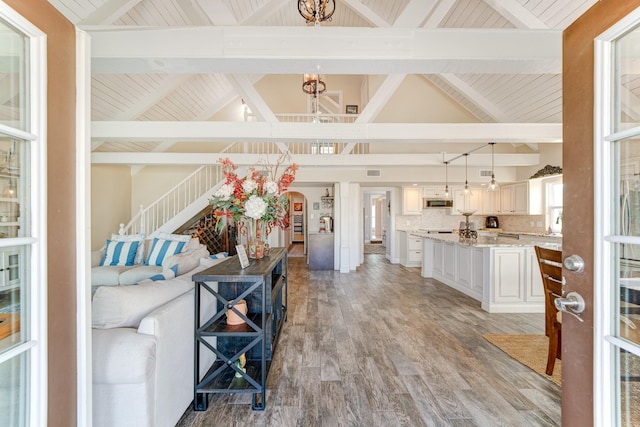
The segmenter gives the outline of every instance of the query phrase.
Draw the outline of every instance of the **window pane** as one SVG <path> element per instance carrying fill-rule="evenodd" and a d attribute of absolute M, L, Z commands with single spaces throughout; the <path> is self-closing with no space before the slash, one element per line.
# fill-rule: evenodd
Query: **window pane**
<path fill-rule="evenodd" d="M 28 259 L 29 247 L 15 247 L 0 248 L 0 353 L 18 344 L 30 340 L 27 317 L 29 302 L 27 290 L 30 279 L 23 260 Z"/>
<path fill-rule="evenodd" d="M 637 426 L 640 422 L 640 358 L 623 350 L 619 350 L 620 388 L 620 410 L 619 412 L 622 426 Z"/>
<path fill-rule="evenodd" d="M 25 237 L 29 235 L 29 221 L 25 214 L 28 210 L 29 200 L 27 190 L 30 186 L 27 180 L 29 176 L 28 141 L 0 136 L 0 238 Z"/>
<path fill-rule="evenodd" d="M 27 358 L 30 352 L 26 352 L 3 363 L 0 363 L 0 426 L 26 426 L 27 402 L 28 368 Z"/>
<path fill-rule="evenodd" d="M 614 186 L 611 191 L 612 197 L 611 203 L 613 207 L 615 222 L 615 233 L 621 235 L 640 236 L 640 139 L 628 139 L 613 143 L 613 158 L 615 161 L 615 171 L 617 179 L 613 180 Z"/>
<path fill-rule="evenodd" d="M 27 85 L 28 42 L 27 38 L 5 22 L 0 20 L 0 74 L 0 123 L 23 130 L 27 130 L 28 120 L 27 111 L 28 93 L 26 89 Z"/>

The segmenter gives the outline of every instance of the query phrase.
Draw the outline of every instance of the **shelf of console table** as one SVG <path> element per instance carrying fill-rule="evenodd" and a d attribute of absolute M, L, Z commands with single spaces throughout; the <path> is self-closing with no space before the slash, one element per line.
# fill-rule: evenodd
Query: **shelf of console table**
<path fill-rule="evenodd" d="M 252 260 L 247 268 L 242 269 L 236 255 L 218 264 L 193 276 L 195 284 L 195 330 L 194 367 L 200 366 L 200 351 L 212 351 L 217 360 L 201 380 L 198 369 L 194 368 L 194 409 L 198 411 L 207 410 L 207 395 L 211 393 L 252 393 L 252 409 L 264 410 L 266 402 L 266 382 L 272 359 L 283 325 L 287 317 L 288 293 L 288 254 L 285 248 L 272 248 L 268 257 L 258 260 Z M 217 312 L 205 321 L 200 321 L 200 300 L 203 292 L 208 292 L 217 299 Z M 243 317 L 246 323 L 238 325 L 226 325 L 226 314 L 243 298 L 247 304 L 247 314 Z M 235 363 L 243 353 L 246 358 L 245 373 Z M 215 345 L 210 343 L 215 337 Z"/>

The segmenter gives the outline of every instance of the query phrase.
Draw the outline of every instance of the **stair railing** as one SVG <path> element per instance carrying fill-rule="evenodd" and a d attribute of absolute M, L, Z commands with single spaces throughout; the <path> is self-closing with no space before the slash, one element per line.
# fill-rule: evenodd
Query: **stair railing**
<path fill-rule="evenodd" d="M 169 220 L 173 218 L 190 205 L 207 193 L 212 193 L 216 185 L 221 183 L 223 176 L 220 165 L 203 165 L 171 189 L 157 200 L 145 208 L 141 205 L 140 210 L 127 225 L 120 224 L 120 234 L 133 234 L 144 233 L 149 236 Z"/>

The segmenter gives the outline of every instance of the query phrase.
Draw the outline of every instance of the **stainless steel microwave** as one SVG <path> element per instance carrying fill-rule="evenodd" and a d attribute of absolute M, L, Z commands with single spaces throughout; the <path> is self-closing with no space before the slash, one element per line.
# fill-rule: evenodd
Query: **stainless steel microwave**
<path fill-rule="evenodd" d="M 432 208 L 449 208 L 453 207 L 453 200 L 451 199 L 432 199 L 424 198 L 423 201 L 423 209 Z"/>

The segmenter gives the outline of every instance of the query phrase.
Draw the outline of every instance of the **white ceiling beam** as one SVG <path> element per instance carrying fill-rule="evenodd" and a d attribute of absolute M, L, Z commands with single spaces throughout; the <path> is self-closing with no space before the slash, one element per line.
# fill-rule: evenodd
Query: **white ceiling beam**
<path fill-rule="evenodd" d="M 471 86 L 455 75 L 446 73 L 444 74 L 438 75 L 463 96 L 474 104 L 492 118 L 495 122 L 510 122 L 503 111 L 499 109 L 496 105 L 488 100 Z"/>
<path fill-rule="evenodd" d="M 80 21 L 78 25 L 110 25 L 137 5 L 142 0 L 110 0 L 103 3 L 102 5 L 89 15 Z"/>
<path fill-rule="evenodd" d="M 200 73 L 279 74 L 304 73 L 319 66 L 324 74 L 371 74 L 508 73 L 544 74 L 561 72 L 562 32 L 557 30 L 370 28 L 244 27 L 203 27 L 138 29 L 122 28 L 118 31 L 110 26 L 109 30 L 89 30 L 92 41 L 92 73 Z"/>
<path fill-rule="evenodd" d="M 323 123 L 249 122 L 181 122 L 131 121 L 127 122 L 93 121 L 91 127 L 92 141 L 112 140 L 129 141 L 266 141 L 278 142 L 285 141 L 301 141 L 372 142 L 460 143 L 493 142 L 522 143 L 557 143 L 562 141 L 562 125 L 558 123 L 381 123 L 351 124 Z"/>
<path fill-rule="evenodd" d="M 365 20 L 370 23 L 373 27 L 377 27 L 381 28 L 390 27 L 390 24 L 362 2 L 358 0 L 342 0 L 342 3 L 346 5 Z"/>
<path fill-rule="evenodd" d="M 270 122 L 277 122 L 278 120 L 259 93 L 258 93 L 250 79 L 246 75 L 238 74 L 226 75 L 228 80 L 237 92 L 245 101 L 250 108 L 253 114 L 260 120 Z"/>
<path fill-rule="evenodd" d="M 378 115 L 382 109 L 387 103 L 391 97 L 396 91 L 406 76 L 406 74 L 394 74 L 387 76 L 376 92 L 371 98 L 363 110 L 359 115 L 355 122 L 359 124 L 372 122 Z"/>
<path fill-rule="evenodd" d="M 440 153 L 420 154 L 353 154 L 344 156 L 332 155 L 294 155 L 294 161 L 301 166 L 434 166 L 442 166 L 442 158 Z M 150 165 L 200 165 L 210 163 L 216 163 L 221 153 L 135 153 L 101 152 L 91 154 L 92 164 Z M 540 160 L 540 154 L 496 154 L 493 159 L 503 167 L 508 166 L 533 166 L 538 164 Z M 239 165 L 254 165 L 262 155 L 258 154 L 230 154 L 226 156 Z M 491 166 L 491 154 L 475 154 L 469 157 L 469 166 Z"/>
<path fill-rule="evenodd" d="M 165 152 L 169 149 L 174 145 L 175 145 L 175 142 L 166 142 L 156 145 L 152 150 L 152 152 L 157 153 L 161 153 Z M 144 169 L 145 165 L 142 164 L 132 165 L 130 172 L 131 176 L 134 176 L 142 170 Z"/>
<path fill-rule="evenodd" d="M 204 11 L 198 1 L 199 0 L 175 0 L 178 5 L 184 12 L 187 16 L 192 25 L 212 25 L 213 23 L 209 20 L 208 16 Z"/>
<path fill-rule="evenodd" d="M 455 4 L 458 0 L 441 0 L 437 5 L 435 9 L 423 27 L 427 28 L 436 28 L 440 25 L 444 18 Z"/>
<path fill-rule="evenodd" d="M 189 75 L 173 75 L 166 80 L 157 90 L 145 97 L 139 99 L 126 110 L 117 113 L 113 116 L 113 120 L 118 121 L 131 120 L 135 119 L 155 105 L 193 77 Z"/>
<path fill-rule="evenodd" d="M 487 4 L 518 28 L 535 29 L 545 29 L 549 28 L 546 24 L 515 0 L 483 0 Z"/>
<path fill-rule="evenodd" d="M 291 6 L 291 0 L 272 0 L 267 2 L 266 2 L 260 7 L 254 10 L 252 14 L 245 19 L 241 21 L 239 25 L 245 26 L 249 26 L 258 25 L 263 23 L 273 15 L 279 12 L 280 9 L 285 6 Z"/>
<path fill-rule="evenodd" d="M 436 0 L 411 0 L 397 18 L 393 24 L 394 27 L 416 28 L 421 26 L 437 2 Z"/>
<path fill-rule="evenodd" d="M 198 4 L 209 20 L 214 26 L 230 26 L 239 25 L 231 10 L 227 6 L 224 0 L 196 0 Z"/>

